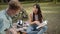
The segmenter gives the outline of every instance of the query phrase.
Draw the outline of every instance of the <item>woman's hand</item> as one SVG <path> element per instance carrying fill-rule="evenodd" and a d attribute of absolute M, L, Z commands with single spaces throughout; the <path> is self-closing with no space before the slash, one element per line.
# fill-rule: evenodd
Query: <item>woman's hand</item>
<path fill-rule="evenodd" d="M 40 25 L 40 22 L 38 21 L 33 21 L 35 22 L 31 22 L 31 24 L 35 24 Z"/>
<path fill-rule="evenodd" d="M 30 24 L 37 24 L 35 22 L 31 22 Z"/>
<path fill-rule="evenodd" d="M 38 21 L 35 21 L 34 20 L 35 24 L 39 25 L 42 24 Z"/>

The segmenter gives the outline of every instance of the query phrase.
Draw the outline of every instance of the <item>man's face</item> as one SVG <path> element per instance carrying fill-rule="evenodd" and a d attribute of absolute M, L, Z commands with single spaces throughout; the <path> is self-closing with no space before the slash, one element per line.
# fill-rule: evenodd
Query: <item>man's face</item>
<path fill-rule="evenodd" d="M 17 15 L 21 12 L 20 11 L 19 9 L 18 12 L 17 10 L 15 15 Z"/>
<path fill-rule="evenodd" d="M 10 10 L 8 11 L 11 17 L 12 17 L 19 14 L 20 12 L 20 10 Z"/>
<path fill-rule="evenodd" d="M 20 10 L 20 4 L 18 0 L 11 0 L 9 3 L 9 5 L 8 12 L 10 16 L 14 16 L 19 14 Z"/>

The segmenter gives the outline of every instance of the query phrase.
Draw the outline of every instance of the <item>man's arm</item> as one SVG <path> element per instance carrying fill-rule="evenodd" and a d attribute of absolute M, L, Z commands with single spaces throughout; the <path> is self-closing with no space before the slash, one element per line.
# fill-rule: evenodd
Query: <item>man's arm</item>
<path fill-rule="evenodd" d="M 2 17 L 1 19 L 0 17 L 0 32 L 1 34 L 4 30 L 3 27 L 4 26 L 3 21 Z"/>

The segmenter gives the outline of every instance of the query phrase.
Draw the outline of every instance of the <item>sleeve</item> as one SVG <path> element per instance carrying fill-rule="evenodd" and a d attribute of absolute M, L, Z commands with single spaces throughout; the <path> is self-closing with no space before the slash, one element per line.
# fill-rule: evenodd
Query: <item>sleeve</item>
<path fill-rule="evenodd" d="M 0 17 L 0 33 L 4 31 L 3 26 L 4 26 L 3 21 L 2 17 L 1 19 Z"/>

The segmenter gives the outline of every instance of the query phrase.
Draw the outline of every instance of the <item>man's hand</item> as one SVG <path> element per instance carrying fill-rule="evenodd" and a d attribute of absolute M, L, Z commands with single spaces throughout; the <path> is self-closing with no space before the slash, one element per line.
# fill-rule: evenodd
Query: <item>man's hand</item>
<path fill-rule="evenodd" d="M 17 34 L 17 29 L 15 28 L 11 28 L 9 31 L 13 34 Z"/>
<path fill-rule="evenodd" d="M 6 34 L 9 34 L 11 32 L 8 30 L 6 30 Z"/>

